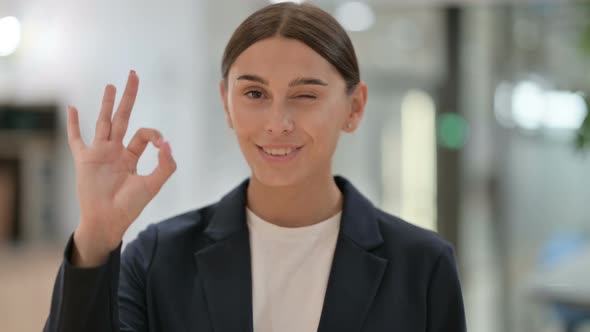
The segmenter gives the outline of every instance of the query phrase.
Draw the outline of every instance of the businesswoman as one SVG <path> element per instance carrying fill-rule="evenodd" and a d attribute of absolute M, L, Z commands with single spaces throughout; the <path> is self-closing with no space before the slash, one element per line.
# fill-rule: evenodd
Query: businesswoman
<path fill-rule="evenodd" d="M 267 6 L 248 17 L 233 33 L 222 58 L 220 90 L 228 126 L 233 129 L 242 152 L 251 169 L 251 175 L 214 204 L 183 213 L 147 227 L 121 254 L 121 241 L 126 230 L 177 168 L 168 141 L 155 129 L 139 129 L 126 148 L 123 143 L 138 87 L 138 75 L 131 71 L 121 102 L 113 116 L 115 87 L 107 85 L 92 144 L 87 146 L 81 139 L 76 108 L 68 108 L 68 139 L 75 160 L 80 222 L 68 242 L 54 288 L 51 307 L 44 331 L 104 331 L 291 332 L 396 331 L 465 332 L 462 296 L 452 247 L 434 233 L 418 228 L 376 208 L 344 177 L 332 175 L 332 159 L 340 134 L 354 132 L 361 123 L 367 98 L 367 86 L 360 78 L 356 55 L 348 36 L 334 18 L 315 6 L 286 3 Z M 149 142 L 158 147 L 159 164 L 152 174 L 141 176 L 135 173 L 136 164 Z"/>

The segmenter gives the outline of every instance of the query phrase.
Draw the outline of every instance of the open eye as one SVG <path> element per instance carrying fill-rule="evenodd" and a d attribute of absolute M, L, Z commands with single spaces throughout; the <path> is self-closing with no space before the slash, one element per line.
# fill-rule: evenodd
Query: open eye
<path fill-rule="evenodd" d="M 245 95 L 252 99 L 261 99 L 259 98 L 263 97 L 263 93 L 261 91 L 255 90 L 249 90 L 251 91 L 247 91 L 244 95 Z"/>

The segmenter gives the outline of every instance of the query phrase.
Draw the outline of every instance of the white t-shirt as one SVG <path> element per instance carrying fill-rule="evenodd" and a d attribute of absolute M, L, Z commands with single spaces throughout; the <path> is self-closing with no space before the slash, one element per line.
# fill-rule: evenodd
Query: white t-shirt
<path fill-rule="evenodd" d="M 247 221 L 250 237 L 252 278 L 253 320 L 254 332 L 313 332 L 317 331 L 323 305 L 326 288 L 331 267 L 340 226 L 341 212 L 321 222 L 308 226 L 292 228 L 277 226 L 262 219 L 247 208 Z"/>

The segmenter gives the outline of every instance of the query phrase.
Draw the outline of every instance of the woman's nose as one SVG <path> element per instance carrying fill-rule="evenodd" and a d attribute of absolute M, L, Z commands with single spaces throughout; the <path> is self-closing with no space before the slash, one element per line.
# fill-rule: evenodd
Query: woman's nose
<path fill-rule="evenodd" d="M 294 127 L 293 120 L 290 113 L 290 110 L 286 107 L 278 103 L 274 103 L 268 110 L 268 116 L 267 121 L 265 126 L 266 130 L 269 134 L 278 134 L 287 133 L 292 131 Z"/>

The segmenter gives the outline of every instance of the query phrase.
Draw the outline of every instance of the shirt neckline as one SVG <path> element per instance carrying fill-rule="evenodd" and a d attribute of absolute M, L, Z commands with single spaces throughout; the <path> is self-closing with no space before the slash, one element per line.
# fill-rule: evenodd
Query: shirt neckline
<path fill-rule="evenodd" d="M 318 236 L 329 230 L 338 230 L 340 225 L 342 210 L 339 211 L 330 217 L 312 225 L 297 227 L 285 227 L 274 224 L 263 219 L 247 207 L 246 206 L 247 223 L 250 230 L 258 233 L 263 234 L 277 238 L 301 238 Z"/>

